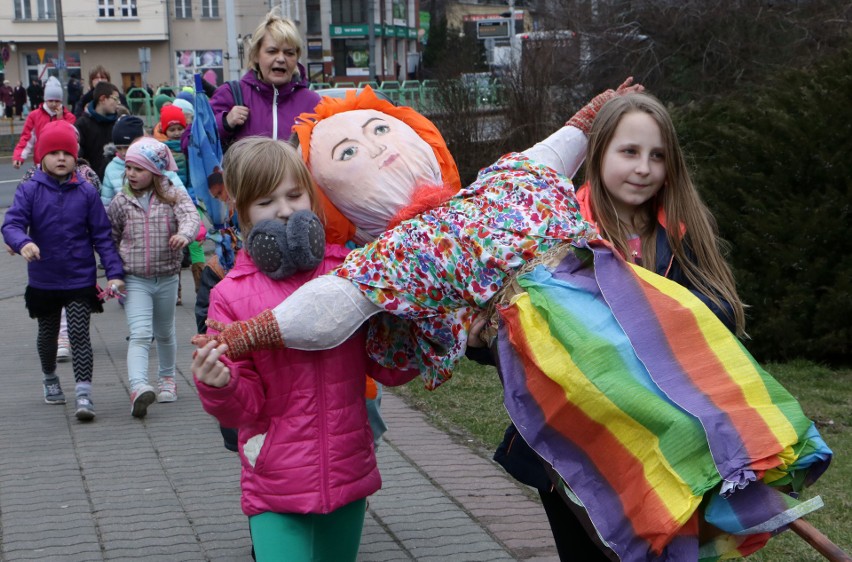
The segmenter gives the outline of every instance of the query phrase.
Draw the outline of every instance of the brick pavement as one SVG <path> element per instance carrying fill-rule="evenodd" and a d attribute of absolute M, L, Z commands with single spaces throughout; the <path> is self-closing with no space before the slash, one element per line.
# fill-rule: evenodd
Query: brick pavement
<path fill-rule="evenodd" d="M 143 421 L 131 418 L 125 369 L 126 329 L 124 314 L 116 302 L 107 302 L 105 313 L 93 316 L 91 333 L 95 358 L 93 397 L 98 418 L 87 424 L 74 419 L 73 405 L 49 406 L 42 402 L 39 365 L 35 348 L 36 321 L 29 319 L 22 301 L 27 272 L 23 258 L 0 255 L 0 322 L 2 337 L 0 424 L 0 562 L 24 560 L 57 561 L 134 560 L 251 561 L 247 521 L 239 509 L 238 458 L 223 448 L 216 422 L 201 410 L 189 369 L 191 346 L 187 343 L 194 330 L 192 282 L 188 270 L 183 270 L 184 306 L 176 309 L 179 338 L 178 371 L 179 400 L 172 404 L 154 404 Z M 370 498 L 359 561 L 474 561 L 523 560 L 550 562 L 557 560 L 542 506 L 485 455 L 471 449 L 428 424 L 422 414 L 406 406 L 396 395 L 385 393 L 382 412 L 390 428 L 378 453 L 384 488 Z M 74 393 L 70 362 L 57 368 L 66 392 Z"/>

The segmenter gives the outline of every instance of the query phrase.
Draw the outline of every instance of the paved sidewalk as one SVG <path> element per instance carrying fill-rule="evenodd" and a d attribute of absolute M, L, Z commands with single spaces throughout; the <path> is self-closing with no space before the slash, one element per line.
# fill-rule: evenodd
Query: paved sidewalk
<path fill-rule="evenodd" d="M 93 399 L 98 417 L 90 424 L 76 421 L 72 404 L 52 407 L 43 403 L 40 371 L 35 345 L 37 323 L 29 318 L 22 302 L 27 273 L 24 259 L 4 253 L 0 258 L 0 320 L 2 339 L 0 425 L 0 561 L 186 560 L 251 561 L 247 519 L 239 510 L 239 463 L 235 454 L 224 450 L 216 422 L 201 409 L 189 370 L 191 347 L 188 342 L 194 331 L 192 281 L 188 269 L 183 272 L 184 306 L 178 308 L 178 402 L 153 405 L 144 421 L 131 418 L 125 369 L 126 331 L 124 312 L 114 300 L 107 303 L 105 313 L 93 316 L 91 333 L 95 359 Z M 385 486 L 370 498 L 359 561 L 490 561 L 507 560 L 557 561 L 543 508 L 493 462 L 428 424 L 422 415 L 388 391 L 383 400 L 383 414 L 390 428 L 377 455 Z M 67 395 L 73 395 L 73 377 L 70 362 L 57 368 Z"/>

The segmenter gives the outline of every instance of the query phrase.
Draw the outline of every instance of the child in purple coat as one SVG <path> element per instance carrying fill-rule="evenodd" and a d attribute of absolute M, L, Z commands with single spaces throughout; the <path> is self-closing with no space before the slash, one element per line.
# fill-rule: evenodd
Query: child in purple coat
<path fill-rule="evenodd" d="M 41 161 L 41 168 L 18 186 L 12 206 L 7 211 L 2 229 L 5 242 L 28 261 L 28 283 L 25 294 L 25 303 L 31 317 L 38 320 L 37 348 L 43 373 L 44 400 L 48 404 L 64 404 L 65 400 L 56 371 L 57 338 L 59 333 L 61 310 L 66 309 L 76 386 L 75 415 L 80 421 L 88 421 L 96 417 L 91 397 L 93 357 L 89 333 L 90 313 L 103 311 L 96 284 L 97 272 L 94 250 L 101 256 L 111 290 L 121 291 L 124 287 L 122 263 L 111 238 L 111 226 L 96 188 L 75 171 L 78 152 L 77 136 L 73 126 L 65 121 L 54 121 L 43 127 L 35 145 L 36 159 Z"/>

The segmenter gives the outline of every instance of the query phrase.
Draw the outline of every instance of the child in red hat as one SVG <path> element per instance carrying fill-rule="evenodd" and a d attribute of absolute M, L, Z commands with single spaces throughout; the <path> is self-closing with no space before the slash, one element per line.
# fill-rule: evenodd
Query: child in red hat
<path fill-rule="evenodd" d="M 109 287 L 120 292 L 124 286 L 124 273 L 121 260 L 111 238 L 111 226 L 96 188 L 75 170 L 78 153 L 78 141 L 76 129 L 66 121 L 54 121 L 43 126 L 35 146 L 35 157 L 42 163 L 29 179 L 22 182 L 16 191 L 12 206 L 7 211 L 2 229 L 5 242 L 29 262 L 25 303 L 31 317 L 38 320 L 37 348 L 43 373 L 44 401 L 49 404 L 64 404 L 65 400 L 56 371 L 57 340 L 63 306 L 66 311 L 76 389 L 76 417 L 83 422 L 95 418 L 94 406 L 91 399 L 93 358 L 89 329 L 91 313 L 103 311 L 96 284 L 97 270 L 94 252 L 98 253 L 105 268 Z"/>

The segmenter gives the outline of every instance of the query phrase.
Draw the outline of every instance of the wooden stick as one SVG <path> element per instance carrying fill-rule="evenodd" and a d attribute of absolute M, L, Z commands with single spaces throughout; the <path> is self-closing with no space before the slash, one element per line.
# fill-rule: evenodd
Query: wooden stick
<path fill-rule="evenodd" d="M 831 562 L 852 562 L 852 557 L 848 554 L 812 525 L 806 521 L 800 518 L 790 523 L 790 528 L 823 556 Z"/>

